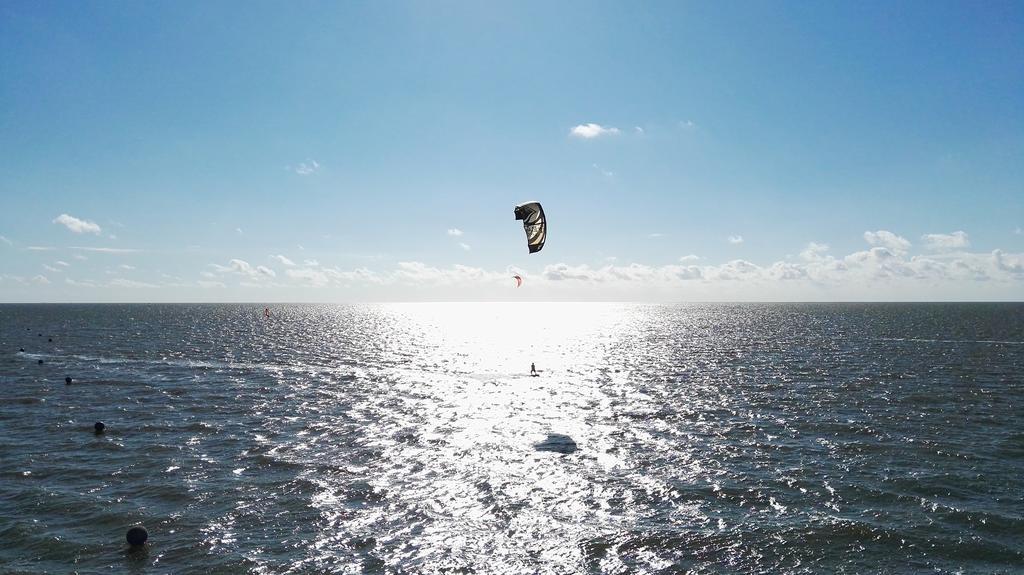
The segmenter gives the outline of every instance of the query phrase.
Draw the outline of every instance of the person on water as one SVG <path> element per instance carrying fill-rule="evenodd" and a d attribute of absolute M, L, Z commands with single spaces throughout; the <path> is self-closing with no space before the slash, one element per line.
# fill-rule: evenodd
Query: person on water
<path fill-rule="evenodd" d="M 271 314 L 270 313 L 269 308 L 265 308 L 264 313 L 264 317 L 269 318 Z"/>
<path fill-rule="evenodd" d="M 531 363 L 531 376 L 537 376 L 538 374 L 535 365 L 535 363 Z"/>

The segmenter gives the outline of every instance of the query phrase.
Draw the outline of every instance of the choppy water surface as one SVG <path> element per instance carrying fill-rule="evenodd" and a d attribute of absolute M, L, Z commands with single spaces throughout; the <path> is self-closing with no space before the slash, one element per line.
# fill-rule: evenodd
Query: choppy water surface
<path fill-rule="evenodd" d="M 0 306 L 0 572 L 271 573 L 658 573 L 911 572 L 1020 573 L 1024 566 L 1024 305 L 794 305 L 410 304 L 369 306 L 283 306 L 264 320 L 261 306 Z M 138 521 L 148 526 L 151 541 L 142 553 L 126 551 L 124 531 Z M 98 419 L 108 424 L 104 436 L 91 433 Z M 529 378 L 531 361 L 543 372 Z"/>

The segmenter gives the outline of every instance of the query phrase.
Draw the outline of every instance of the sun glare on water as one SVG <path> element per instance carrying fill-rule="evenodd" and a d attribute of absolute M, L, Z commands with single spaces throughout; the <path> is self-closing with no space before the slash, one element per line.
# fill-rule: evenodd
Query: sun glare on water
<path fill-rule="evenodd" d="M 432 303 L 387 305 L 381 308 L 396 330 L 383 362 L 387 367 L 368 375 L 382 384 L 379 393 L 370 394 L 356 410 L 377 416 L 369 447 L 380 455 L 366 466 L 367 483 L 393 501 L 388 507 L 367 512 L 357 520 L 371 532 L 374 525 L 407 521 L 409 530 L 391 530 L 376 544 L 400 546 L 391 557 L 394 566 L 415 564 L 419 559 L 434 568 L 474 565 L 484 554 L 514 573 L 518 562 L 529 556 L 551 565 L 579 565 L 579 539 L 589 531 L 617 530 L 625 517 L 609 515 L 610 501 L 588 479 L 587 467 L 600 466 L 604 472 L 626 464 L 615 455 L 612 427 L 598 423 L 609 415 L 609 397 L 598 388 L 623 375 L 607 363 L 607 354 L 630 336 L 631 306 L 611 304 Z M 336 498 L 326 496 L 319 499 L 329 515 Z M 531 362 L 537 366 L 539 377 L 530 377 Z"/>

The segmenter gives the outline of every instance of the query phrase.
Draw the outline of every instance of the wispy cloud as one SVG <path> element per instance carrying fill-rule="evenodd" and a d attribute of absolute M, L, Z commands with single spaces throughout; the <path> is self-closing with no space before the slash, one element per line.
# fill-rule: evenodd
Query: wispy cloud
<path fill-rule="evenodd" d="M 635 126 L 634 128 L 634 132 L 641 135 L 645 133 L 645 129 L 639 126 Z"/>
<path fill-rule="evenodd" d="M 42 266 L 45 270 L 56 273 L 60 273 L 62 270 L 58 268 L 51 266 L 47 264 L 42 264 Z"/>
<path fill-rule="evenodd" d="M 0 235 L 0 243 L 3 243 L 9 246 L 13 245 L 13 241 L 2 235 Z"/>
<path fill-rule="evenodd" d="M 118 266 L 120 269 L 127 270 L 134 270 L 137 269 L 133 266 L 126 264 L 121 264 Z"/>
<path fill-rule="evenodd" d="M 305 161 L 300 163 L 293 168 L 294 173 L 304 176 L 310 175 L 318 171 L 320 167 L 319 163 L 312 159 L 308 159 Z"/>
<path fill-rule="evenodd" d="M 586 139 L 590 139 L 602 136 L 619 134 L 619 129 L 614 127 L 606 127 L 596 123 L 579 124 L 570 129 L 570 136 Z"/>
<path fill-rule="evenodd" d="M 728 243 L 734 245 L 738 245 L 744 243 L 744 238 L 740 235 L 732 235 L 727 238 Z"/>
<path fill-rule="evenodd" d="M 32 277 L 30 281 L 35 284 L 40 285 L 47 285 L 52 282 L 45 276 L 41 275 L 37 275 Z"/>
<path fill-rule="evenodd" d="M 292 279 L 299 280 L 300 283 L 314 287 L 322 287 L 330 283 L 330 278 L 324 271 L 310 268 L 302 269 L 289 269 L 285 271 L 286 276 Z"/>
<path fill-rule="evenodd" d="M 65 226 L 69 230 L 75 233 L 88 233 L 99 234 L 103 231 L 100 226 L 94 222 L 83 220 L 67 214 L 61 214 L 51 222 Z"/>
<path fill-rule="evenodd" d="M 653 232 L 655 233 L 651 233 L 647 234 L 647 237 L 651 239 L 666 237 L 666 234 L 659 232 Z"/>
<path fill-rule="evenodd" d="M 685 129 L 692 129 L 696 128 L 696 124 L 691 120 L 683 120 L 677 123 L 679 127 Z"/>
<path fill-rule="evenodd" d="M 471 246 L 463 242 L 460 242 L 459 244 L 461 248 L 465 251 L 469 251 L 471 250 Z"/>
<path fill-rule="evenodd" d="M 292 267 L 296 265 L 295 262 L 283 255 L 271 255 L 270 258 L 275 260 L 284 265 L 288 267 Z"/>
<path fill-rule="evenodd" d="M 464 235 L 463 231 L 457 228 L 449 228 L 447 231 L 447 235 L 457 237 Z"/>
<path fill-rule="evenodd" d="M 807 261 L 819 261 L 829 249 L 829 245 L 814 242 L 810 242 L 805 249 L 800 252 L 800 259 Z"/>
<path fill-rule="evenodd" d="M 138 253 L 143 251 L 141 249 L 125 248 L 96 247 L 73 246 L 69 249 L 91 252 L 102 253 Z"/>
<path fill-rule="evenodd" d="M 687 262 L 698 261 L 702 258 L 694 254 L 690 254 L 680 257 L 679 260 L 681 262 Z"/>
<path fill-rule="evenodd" d="M 611 170 L 607 170 L 593 162 L 592 167 L 604 176 L 608 178 L 614 177 L 615 173 Z"/>
<path fill-rule="evenodd" d="M 160 286 L 150 283 L 121 278 L 114 278 L 108 283 L 111 287 L 134 288 L 156 288 Z"/>
<path fill-rule="evenodd" d="M 962 231 L 956 231 L 949 234 L 927 234 L 921 237 L 926 247 L 931 250 L 940 251 L 966 248 L 970 245 L 967 233 Z"/>
<path fill-rule="evenodd" d="M 242 229 L 243 228 L 237 227 L 236 226 L 235 231 L 238 235 L 243 235 L 244 233 Z"/>
<path fill-rule="evenodd" d="M 57 249 L 56 247 L 48 246 L 28 246 L 24 249 L 31 251 L 53 251 Z"/>

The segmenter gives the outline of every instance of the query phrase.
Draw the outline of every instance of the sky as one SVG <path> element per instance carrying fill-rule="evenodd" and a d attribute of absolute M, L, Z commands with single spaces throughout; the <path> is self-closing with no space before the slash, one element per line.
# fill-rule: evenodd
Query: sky
<path fill-rule="evenodd" d="M 188 301 L 315 302 L 471 300 L 757 301 L 1022 300 L 1024 290 L 1024 2 L 921 2 L 25 2 L 0 2 L 0 302 Z M 548 242 L 541 252 L 530 255 L 512 207 L 527 200 L 542 201 L 549 220 Z"/>

